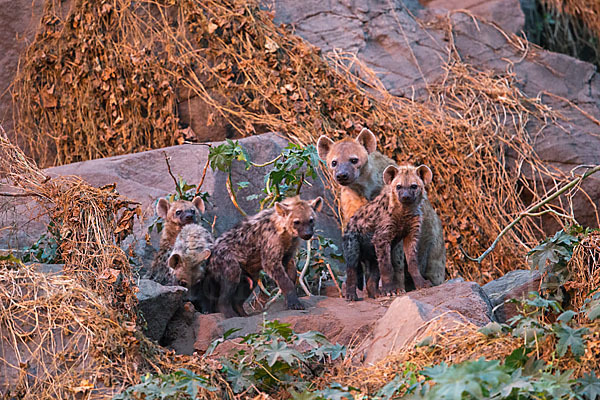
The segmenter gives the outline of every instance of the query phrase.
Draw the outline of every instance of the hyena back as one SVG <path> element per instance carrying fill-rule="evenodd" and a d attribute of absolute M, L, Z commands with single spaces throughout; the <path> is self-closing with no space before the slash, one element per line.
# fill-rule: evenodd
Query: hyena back
<path fill-rule="evenodd" d="M 216 308 L 227 317 L 235 316 L 239 305 L 231 304 L 231 300 L 236 298 L 244 279 L 241 275 L 246 274 L 256 283 L 259 273 L 262 269 L 274 280 L 284 296 L 288 309 L 304 309 L 295 292 L 297 274 L 294 257 L 299 245 L 299 238 L 307 240 L 313 236 L 314 230 L 315 212 L 321 210 L 322 198 L 318 197 L 310 202 L 302 200 L 297 196 L 277 203 L 273 207 L 248 218 L 219 237 L 216 242 L 209 263 L 209 273 L 219 286 L 219 295 Z"/>
<path fill-rule="evenodd" d="M 179 200 L 170 204 L 166 199 L 162 198 L 158 202 L 156 208 L 156 212 L 159 217 L 163 218 L 164 224 L 159 243 L 159 248 L 150 268 L 145 277 L 156 281 L 164 285 L 169 285 L 176 284 L 173 279 L 171 272 L 167 264 L 168 259 L 175 243 L 176 238 L 183 226 L 190 224 L 199 224 L 201 215 L 204 211 L 204 202 L 200 197 L 196 197 L 191 201 Z"/>

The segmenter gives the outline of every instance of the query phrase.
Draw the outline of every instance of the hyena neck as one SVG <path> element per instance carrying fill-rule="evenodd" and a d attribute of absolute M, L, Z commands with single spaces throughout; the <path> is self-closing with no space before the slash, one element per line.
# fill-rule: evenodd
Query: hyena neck
<path fill-rule="evenodd" d="M 165 224 L 163 232 L 161 236 L 160 243 L 161 246 L 167 245 L 173 247 L 177 236 L 181 230 L 181 226 L 174 224 Z"/>
<path fill-rule="evenodd" d="M 383 184 L 382 179 L 378 179 L 378 177 L 370 163 L 365 163 L 362 169 L 359 177 L 356 181 L 349 185 L 350 188 L 356 192 L 363 195 L 366 199 L 370 201 L 374 199 L 380 192 Z"/>

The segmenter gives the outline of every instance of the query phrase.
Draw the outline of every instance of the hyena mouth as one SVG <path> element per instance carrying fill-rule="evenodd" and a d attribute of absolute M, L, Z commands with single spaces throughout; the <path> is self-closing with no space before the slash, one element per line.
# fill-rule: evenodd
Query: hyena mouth
<path fill-rule="evenodd" d="M 312 233 L 310 234 L 303 234 L 299 236 L 304 240 L 310 240 L 312 238 L 313 234 Z"/>

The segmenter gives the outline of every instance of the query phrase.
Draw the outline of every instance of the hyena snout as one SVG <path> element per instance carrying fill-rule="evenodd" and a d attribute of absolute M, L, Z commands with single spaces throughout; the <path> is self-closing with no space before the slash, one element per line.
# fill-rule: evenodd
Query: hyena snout
<path fill-rule="evenodd" d="M 183 223 L 190 223 L 194 222 L 196 217 L 196 213 L 195 210 L 191 209 L 183 212 L 180 218 Z"/>
<path fill-rule="evenodd" d="M 351 184 L 355 181 L 357 176 L 357 172 L 355 168 L 348 164 L 343 164 L 339 166 L 336 170 L 335 177 L 338 183 L 344 186 Z"/>
<path fill-rule="evenodd" d="M 311 239 L 314 233 L 313 225 L 311 224 L 306 224 L 303 226 L 297 227 L 297 233 L 299 237 L 305 240 L 307 240 Z"/>
<path fill-rule="evenodd" d="M 404 204 L 410 204 L 415 203 L 418 199 L 418 195 L 414 190 L 408 189 L 399 189 L 401 190 L 397 190 L 397 196 L 400 202 Z"/>

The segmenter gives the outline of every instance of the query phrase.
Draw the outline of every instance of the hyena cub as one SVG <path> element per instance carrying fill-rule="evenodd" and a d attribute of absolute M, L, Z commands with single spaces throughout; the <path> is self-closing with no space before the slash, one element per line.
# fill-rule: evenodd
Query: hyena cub
<path fill-rule="evenodd" d="M 224 313 L 227 318 L 237 315 L 233 308 L 240 308 L 234 303 L 243 280 L 246 273 L 255 283 L 258 279 L 259 272 L 263 270 L 275 281 L 285 298 L 288 309 L 304 309 L 296 294 L 295 287 L 297 273 L 294 258 L 301 239 L 308 240 L 313 236 L 314 230 L 315 212 L 320 210 L 323 202 L 321 197 L 305 202 L 297 196 L 277 203 L 272 208 L 264 210 L 242 222 L 219 237 L 214 245 L 209 263 L 209 273 L 218 285 L 220 293 L 217 302 L 218 311 Z"/>
<path fill-rule="evenodd" d="M 168 259 L 168 264 L 178 285 L 189 288 L 204 278 L 206 271 L 206 262 L 211 254 L 211 248 L 213 244 L 213 237 L 206 229 L 199 224 L 188 224 L 183 227 L 177 237 L 172 251 Z"/>
<path fill-rule="evenodd" d="M 371 202 L 359 209 L 350 220 L 343 238 L 344 254 L 347 264 L 346 299 L 356 301 L 356 274 L 360 262 L 372 263 L 377 262 L 382 280 L 382 290 L 386 295 L 405 291 L 404 270 L 396 271 L 396 276 L 401 275 L 395 282 L 391 256 L 392 248 L 398 242 L 402 243 L 409 274 L 417 289 L 441 283 L 444 279 L 445 267 L 445 250 L 441 222 L 428 201 L 425 186 L 432 181 L 432 172 L 425 164 L 417 167 L 407 165 L 399 167 L 388 166 L 383 173 L 383 180 L 386 185 L 380 194 Z M 370 281 L 368 285 L 378 284 Z"/>
<path fill-rule="evenodd" d="M 369 129 L 364 128 L 356 139 L 346 138 L 335 142 L 326 136 L 321 136 L 318 141 L 317 148 L 319 157 L 324 160 L 331 171 L 336 182 L 341 185 L 340 203 L 344 225 L 346 225 L 352 216 L 359 208 L 375 198 L 381 191 L 384 184 L 382 178 L 384 169 L 390 165 L 395 165 L 395 161 L 376 151 L 377 139 Z"/>
<path fill-rule="evenodd" d="M 204 211 L 204 202 L 200 197 L 196 197 L 191 201 L 179 200 L 170 204 L 166 199 L 162 198 L 158 201 L 156 208 L 156 212 L 158 216 L 164 219 L 164 224 L 159 243 L 159 249 L 145 278 L 152 279 L 161 284 L 166 285 L 176 284 L 167 263 L 169 257 L 173 248 L 177 236 L 185 225 L 192 224 L 199 224 L 200 220 L 200 216 Z"/>

